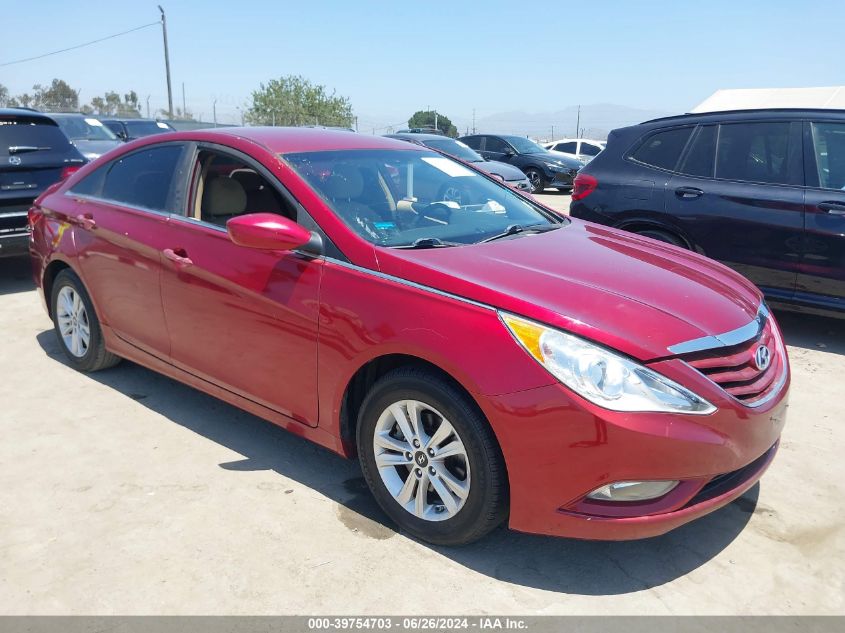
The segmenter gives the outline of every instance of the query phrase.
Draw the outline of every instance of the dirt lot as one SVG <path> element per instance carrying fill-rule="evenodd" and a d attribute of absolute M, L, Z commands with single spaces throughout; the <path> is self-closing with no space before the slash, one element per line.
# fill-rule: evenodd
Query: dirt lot
<path fill-rule="evenodd" d="M 5 333 L 0 355 L 0 525 L 0 614 L 267 614 L 354 613 L 377 614 L 589 614 L 822 614 L 845 613 L 845 460 L 841 457 L 845 441 L 842 378 L 845 373 L 845 321 L 782 314 L 794 371 L 790 411 L 781 451 L 763 482 L 723 510 L 660 538 L 630 543 L 596 543 L 529 536 L 501 529 L 480 543 L 459 550 L 429 547 L 394 532 L 370 500 L 357 466 L 203 394 L 129 363 L 99 374 L 83 376 L 67 367 L 28 276 L 28 262 L 0 261 L 0 327 Z"/>

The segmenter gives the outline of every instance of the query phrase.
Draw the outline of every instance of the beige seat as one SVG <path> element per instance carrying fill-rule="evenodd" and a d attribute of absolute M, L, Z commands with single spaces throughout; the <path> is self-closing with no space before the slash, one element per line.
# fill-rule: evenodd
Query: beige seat
<path fill-rule="evenodd" d="M 209 222 L 224 225 L 228 219 L 245 213 L 247 205 L 247 195 L 242 185 L 237 181 L 227 177 L 218 177 L 206 183 L 202 197 L 201 212 L 201 220 Z"/>

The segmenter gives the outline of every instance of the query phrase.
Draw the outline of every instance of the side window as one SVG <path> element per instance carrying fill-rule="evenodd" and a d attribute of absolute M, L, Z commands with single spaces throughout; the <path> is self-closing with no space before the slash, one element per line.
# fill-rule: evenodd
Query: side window
<path fill-rule="evenodd" d="M 713 177 L 716 151 L 716 138 L 717 126 L 703 126 L 699 130 L 693 141 L 689 151 L 680 170 L 682 173 L 690 175 L 711 178 Z"/>
<path fill-rule="evenodd" d="M 105 177 L 111 165 L 108 164 L 100 167 L 74 185 L 68 193 L 96 197 L 100 197 L 102 193 Z"/>
<path fill-rule="evenodd" d="M 491 136 L 487 136 L 485 149 L 490 152 L 503 153 L 510 149 L 507 143 L 501 139 L 497 137 Z"/>
<path fill-rule="evenodd" d="M 471 148 L 478 151 L 481 147 L 481 136 L 473 136 L 471 137 L 467 137 L 460 140 Z"/>
<path fill-rule="evenodd" d="M 631 158 L 647 165 L 669 170 L 674 170 L 680 156 L 689 138 L 693 128 L 685 127 L 658 132 L 650 136 L 631 154 Z"/>
<path fill-rule="evenodd" d="M 820 187 L 827 189 L 845 190 L 845 124 L 839 123 L 812 123 L 812 134 Z"/>
<path fill-rule="evenodd" d="M 574 154 L 578 153 L 577 152 L 577 142 L 566 142 L 564 143 L 558 143 L 553 149 L 557 151 Z"/>
<path fill-rule="evenodd" d="M 183 149 L 182 145 L 168 145 L 138 151 L 116 160 L 109 165 L 102 189 L 102 197 L 119 203 L 167 213 L 171 187 L 174 183 L 174 177 Z"/>
<path fill-rule="evenodd" d="M 193 217 L 218 226 L 224 226 L 228 220 L 234 217 L 250 213 L 271 213 L 297 220 L 296 209 L 255 168 L 236 157 L 216 151 L 204 150 L 199 153 L 197 163 L 199 176 L 195 188 Z"/>
<path fill-rule="evenodd" d="M 596 156 L 601 152 L 601 148 L 590 143 L 581 142 L 581 148 L 580 153 L 583 155 L 592 156 Z"/>
<path fill-rule="evenodd" d="M 790 127 L 789 122 L 761 122 L 753 123 L 724 124 L 720 126 L 715 177 L 720 178 L 753 182 L 786 184 L 790 182 L 788 170 Z"/>

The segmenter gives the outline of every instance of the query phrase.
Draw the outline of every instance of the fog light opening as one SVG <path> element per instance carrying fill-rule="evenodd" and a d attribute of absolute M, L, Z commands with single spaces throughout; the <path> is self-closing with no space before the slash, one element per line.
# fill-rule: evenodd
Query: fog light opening
<path fill-rule="evenodd" d="M 603 501 L 620 502 L 634 502 L 652 500 L 663 496 L 675 488 L 680 482 L 675 480 L 667 481 L 628 481 L 616 482 L 602 486 L 587 495 L 588 499 Z"/>

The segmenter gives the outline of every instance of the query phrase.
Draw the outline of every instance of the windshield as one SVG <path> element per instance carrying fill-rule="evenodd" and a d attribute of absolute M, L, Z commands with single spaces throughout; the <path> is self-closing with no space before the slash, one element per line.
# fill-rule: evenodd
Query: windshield
<path fill-rule="evenodd" d="M 420 240 L 431 240 L 436 246 L 473 244 L 501 234 L 516 224 L 521 228 L 561 225 L 561 219 L 533 204 L 512 190 L 447 157 L 432 152 L 397 150 L 340 150 L 290 154 L 282 156 L 353 231 L 374 244 L 385 246 L 420 246 Z"/>
<path fill-rule="evenodd" d="M 99 141 L 115 141 L 117 138 L 112 131 L 107 128 L 98 120 L 94 118 L 84 117 L 62 117 L 56 116 L 55 119 L 57 123 L 66 136 L 72 140 Z"/>
<path fill-rule="evenodd" d="M 449 154 L 467 162 L 482 162 L 485 160 L 467 145 L 459 141 L 451 139 L 437 139 L 433 140 L 426 140 L 423 144 Z"/>
<path fill-rule="evenodd" d="M 129 136 L 133 138 L 137 138 L 161 133 L 175 131 L 167 124 L 162 122 L 152 121 L 126 121 L 125 123 Z"/>
<path fill-rule="evenodd" d="M 514 136 L 512 137 L 504 137 L 506 141 L 514 147 L 518 153 L 545 153 L 548 151 L 536 143 L 525 137 Z"/>

